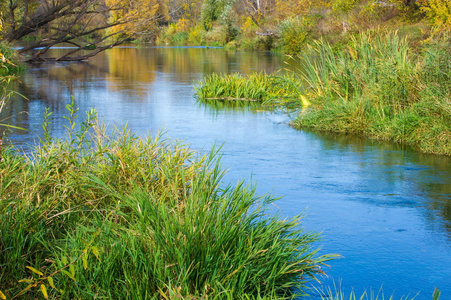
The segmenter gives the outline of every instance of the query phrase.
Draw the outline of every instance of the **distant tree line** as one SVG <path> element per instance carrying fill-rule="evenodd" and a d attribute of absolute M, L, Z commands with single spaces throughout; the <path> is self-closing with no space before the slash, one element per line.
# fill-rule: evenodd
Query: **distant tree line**
<path fill-rule="evenodd" d="M 251 49 L 274 47 L 274 41 L 288 52 L 297 52 L 307 36 L 318 31 L 324 34 L 346 31 L 354 27 L 363 28 L 369 24 L 381 22 L 400 16 L 405 19 L 426 19 L 433 25 L 451 28 L 451 2 L 447 0 L 389 0 L 383 1 L 365 0 L 123 0 L 0 0 L 2 39 L 9 44 L 21 42 L 20 54 L 26 61 L 65 61 L 86 59 L 100 52 L 132 39 L 153 40 L 158 39 L 161 43 L 198 44 L 218 43 L 222 45 L 237 43 Z M 50 48 L 63 43 L 71 48 L 59 57 L 49 57 L 45 54 Z"/>

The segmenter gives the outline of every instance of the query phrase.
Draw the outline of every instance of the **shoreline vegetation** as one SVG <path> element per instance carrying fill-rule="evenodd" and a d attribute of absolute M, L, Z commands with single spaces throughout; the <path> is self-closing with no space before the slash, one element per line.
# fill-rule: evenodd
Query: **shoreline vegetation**
<path fill-rule="evenodd" d="M 438 32 L 451 30 L 451 7 L 447 0 L 392 0 L 382 1 L 360 0 L 321 0 L 317 1 L 303 0 L 251 0 L 247 1 L 233 0 L 206 0 L 202 1 L 190 1 L 191 6 L 182 6 L 176 14 L 169 13 L 165 26 L 160 26 L 152 38 L 138 38 L 137 42 L 153 42 L 159 45 L 186 46 L 221 46 L 229 50 L 254 50 L 280 52 L 294 56 L 304 51 L 313 41 L 325 40 L 338 50 L 345 47 L 353 36 L 371 30 L 399 30 L 401 36 L 407 36 L 412 44 L 418 44 Z"/>
<path fill-rule="evenodd" d="M 306 294 L 309 281 L 323 274 L 321 266 L 337 255 L 319 255 L 313 245 L 319 238 L 317 234 L 305 232 L 300 225 L 302 215 L 286 220 L 265 208 L 276 199 L 270 196 L 256 196 L 254 187 L 241 182 L 224 187 L 220 184 L 223 175 L 217 149 L 205 154 L 196 153 L 180 142 L 167 140 L 160 135 L 143 139 L 136 137 L 126 129 L 108 133 L 106 127 L 98 123 L 95 111 L 88 112 L 85 120 L 76 125 L 77 111 L 73 103 L 68 108 L 67 139 L 52 140 L 49 128 L 51 113 L 47 111 L 44 125 L 45 137 L 32 153 L 24 154 L 12 147 L 1 150 L 0 205 L 0 285 L 0 299 L 15 299 L 21 296 L 72 299 L 86 299 L 97 297 L 116 299 L 279 299 Z"/>
<path fill-rule="evenodd" d="M 73 102 L 68 105 L 67 134 L 63 139 L 53 140 L 49 131 L 52 114 L 47 109 L 43 126 L 45 134 L 39 146 L 29 153 L 23 153 L 11 146 L 0 148 L 0 267 L 0 299 L 44 298 L 49 299 L 85 299 L 98 298 L 121 299 L 297 299 L 309 299 L 312 292 L 323 300 L 362 299 L 372 300 L 385 299 L 383 292 L 367 291 L 359 297 L 354 292 L 346 293 L 340 289 L 317 290 L 312 284 L 314 280 L 321 281 L 328 261 L 340 257 L 334 254 L 319 255 L 315 245 L 320 235 L 302 230 L 302 214 L 286 220 L 266 207 L 278 199 L 268 195 L 257 196 L 253 185 L 246 185 L 242 182 L 224 187 L 221 181 L 224 173 L 220 165 L 219 149 L 214 147 L 208 154 L 197 153 L 181 142 L 168 140 L 160 134 L 154 137 L 138 138 L 125 128 L 109 130 L 97 120 L 97 113 L 92 109 L 83 121 L 77 125 L 78 111 Z M 440 291 L 436 288 L 431 299 L 439 300 Z M 404 300 L 416 298 L 402 296 Z"/>
<path fill-rule="evenodd" d="M 301 65 L 297 70 L 271 74 L 252 74 L 246 77 L 237 74 L 227 75 L 214 74 L 206 77 L 196 88 L 196 95 L 202 102 L 211 99 L 246 99 L 259 101 L 264 108 L 271 109 L 284 108 L 302 110 L 290 125 L 296 128 L 311 128 L 316 130 L 359 135 L 371 138 L 408 144 L 423 152 L 447 155 L 451 154 L 451 35 L 447 33 L 439 34 L 416 48 L 409 44 L 407 38 L 399 36 L 399 32 L 385 32 L 377 31 L 363 33 L 351 38 L 347 45 L 338 51 L 328 41 L 317 41 L 311 44 L 306 52 L 295 57 Z"/>
<path fill-rule="evenodd" d="M 259 50 L 281 52 L 293 56 L 304 65 L 301 69 L 290 74 L 252 74 L 246 79 L 240 79 L 238 74 L 207 76 L 197 89 L 197 95 L 201 100 L 230 102 L 237 101 L 261 102 L 264 107 L 271 109 L 282 107 L 303 110 L 292 123 L 293 127 L 357 135 L 411 145 L 421 152 L 445 155 L 451 155 L 451 73 L 451 7 L 448 0 L 386 1 L 350 0 L 292 1 L 255 1 L 207 0 L 200 3 L 197 14 L 182 14 L 160 30 L 155 41 L 161 45 L 207 45 L 222 46 L 227 50 Z"/>

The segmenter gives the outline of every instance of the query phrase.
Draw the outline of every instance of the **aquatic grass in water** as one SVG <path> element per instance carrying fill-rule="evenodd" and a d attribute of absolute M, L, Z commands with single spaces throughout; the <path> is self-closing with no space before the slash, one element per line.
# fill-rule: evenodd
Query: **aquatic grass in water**
<path fill-rule="evenodd" d="M 3 159 L 0 163 L 0 290 L 8 300 L 22 294 L 33 298 L 42 296 L 52 298 L 164 299 L 202 297 L 213 299 L 233 299 L 288 298 L 307 292 L 306 283 L 322 273 L 321 267 L 332 255 L 319 256 L 312 246 L 319 235 L 304 232 L 300 226 L 301 216 L 286 220 L 266 212 L 266 206 L 274 201 L 273 197 L 256 195 L 254 187 L 239 183 L 235 186 L 220 187 L 223 172 L 219 166 L 218 149 L 201 156 L 179 142 L 166 140 L 160 135 L 154 138 L 140 139 L 126 130 L 109 133 L 97 121 L 95 111 L 90 112 L 78 128 L 76 109 L 73 103 L 68 106 L 68 139 L 51 141 L 49 131 L 51 114 L 47 112 L 44 124 L 45 138 L 32 154 L 24 155 L 12 147 L 3 151 Z"/>
<path fill-rule="evenodd" d="M 293 77 L 285 77 L 273 75 L 269 75 L 265 73 L 254 73 L 247 76 L 243 76 L 239 74 L 222 75 L 216 74 L 205 76 L 203 81 L 196 85 L 196 95 L 201 101 L 206 102 L 217 100 L 235 101 L 252 101 L 261 103 L 265 105 L 275 106 L 278 101 L 282 101 L 286 105 L 288 102 L 301 103 L 302 106 L 302 101 L 299 97 L 299 89 Z"/>
<path fill-rule="evenodd" d="M 204 78 L 204 82 L 196 87 L 196 93 L 199 98 L 203 100 L 234 100 L 257 101 L 261 101 L 266 96 L 267 92 L 265 88 L 269 83 L 265 79 L 265 74 L 253 74 L 247 79 L 238 74 L 234 74 L 226 76 L 215 74 L 210 75 Z"/>

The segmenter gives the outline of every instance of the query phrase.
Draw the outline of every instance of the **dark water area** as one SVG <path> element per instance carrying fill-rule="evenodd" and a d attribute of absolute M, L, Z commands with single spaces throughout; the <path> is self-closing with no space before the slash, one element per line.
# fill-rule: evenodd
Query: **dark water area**
<path fill-rule="evenodd" d="M 229 170 L 224 180 L 234 183 L 242 179 L 256 183 L 260 194 L 268 193 L 283 197 L 275 203 L 282 217 L 290 217 L 304 212 L 306 216 L 302 225 L 309 231 L 322 232 L 321 253 L 339 253 L 343 258 L 330 262 L 330 268 L 323 268 L 329 276 L 321 278 L 324 286 L 341 285 L 348 293 L 352 288 L 359 294 L 371 288 L 377 292 L 382 287 L 386 295 L 394 294 L 396 300 L 403 295 L 418 296 L 414 299 L 430 299 L 435 286 L 441 289 L 443 300 L 451 298 L 451 158 L 421 154 L 405 146 L 346 136 L 295 130 L 288 125 L 289 117 L 282 113 L 271 113 L 245 107 L 232 107 L 199 104 L 194 97 L 193 83 L 213 72 L 246 74 L 255 71 L 273 72 L 285 67 L 283 56 L 249 52 L 228 52 L 222 49 L 182 48 L 142 48 L 124 47 L 100 54 L 88 62 L 78 63 L 31 65 L 14 88 L 29 99 L 14 98 L 3 112 L 1 118 L 16 126 L 25 127 L 29 131 L 13 131 L 7 136 L 14 144 L 28 150 L 41 135 L 44 111 L 47 107 L 54 112 L 51 127 L 55 137 L 63 137 L 66 111 L 65 107 L 73 96 L 81 113 L 95 107 L 102 121 L 110 125 L 127 126 L 138 135 L 155 134 L 161 130 L 166 132 L 165 137 L 184 140 L 194 150 L 210 149 L 213 144 L 222 145 L 222 165 Z"/>

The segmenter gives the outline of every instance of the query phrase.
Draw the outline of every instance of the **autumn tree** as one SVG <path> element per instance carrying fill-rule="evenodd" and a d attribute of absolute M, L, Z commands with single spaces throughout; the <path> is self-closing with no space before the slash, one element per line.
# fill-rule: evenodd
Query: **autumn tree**
<path fill-rule="evenodd" d="M 224 13 L 228 14 L 228 11 L 230 11 L 231 7 L 235 4 L 236 0 L 204 0 L 202 5 L 201 12 L 201 19 L 202 23 L 207 30 L 212 29 L 213 23 L 217 21 L 222 17 L 222 19 L 226 18 Z"/>
<path fill-rule="evenodd" d="M 30 37 L 33 42 L 18 51 L 28 61 L 69 61 L 86 59 L 95 55 L 100 52 L 118 45 L 140 33 L 152 30 L 153 23 L 160 18 L 162 13 L 158 5 L 158 0 L 129 0 L 125 1 L 119 0 L 0 0 L 0 8 L 3 13 L 3 21 L 4 26 L 3 37 L 7 42 L 12 43 Z M 62 44 L 69 44 L 72 48 L 60 56 L 51 58 L 43 56 L 50 48 Z"/>
<path fill-rule="evenodd" d="M 167 0 L 168 11 L 168 15 L 170 16 L 172 22 L 175 22 L 181 19 L 185 19 L 189 21 L 191 25 L 196 25 L 201 18 L 201 10 L 203 2 L 202 0 Z"/>
<path fill-rule="evenodd" d="M 260 24 L 265 19 L 275 10 L 275 4 L 276 0 L 241 0 L 241 5 L 244 10 L 248 16 L 250 16 L 252 19 L 256 24 Z"/>
<path fill-rule="evenodd" d="M 420 6 L 422 11 L 426 13 L 427 18 L 430 20 L 433 25 L 438 26 L 443 26 L 449 29 L 451 28 L 451 2 L 448 0 L 419 0 L 418 3 Z"/>

